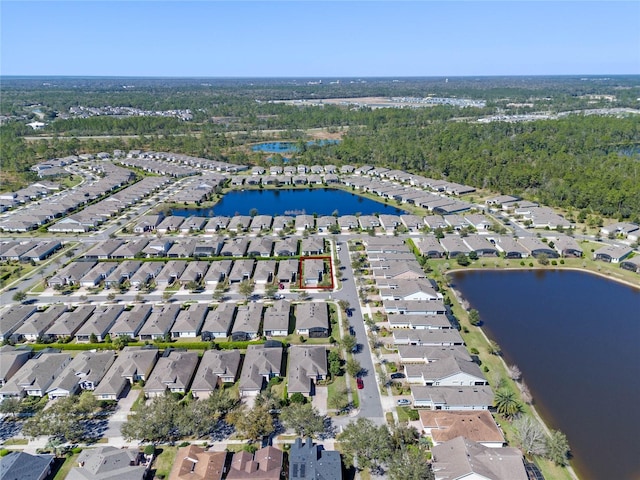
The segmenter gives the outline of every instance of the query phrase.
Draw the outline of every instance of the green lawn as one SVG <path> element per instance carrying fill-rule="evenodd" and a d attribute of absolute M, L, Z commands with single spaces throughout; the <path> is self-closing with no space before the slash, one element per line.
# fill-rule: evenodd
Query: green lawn
<path fill-rule="evenodd" d="M 59 469 L 56 474 L 53 478 L 53 480 L 64 480 L 72 468 L 77 465 L 77 459 L 80 454 L 75 454 L 70 456 L 65 459 L 63 465 Z"/>
<path fill-rule="evenodd" d="M 155 478 L 162 477 L 166 479 L 169 475 L 177 453 L 177 447 L 163 445 L 157 448 L 156 451 L 158 455 L 154 460 L 151 470 L 155 470 Z"/>

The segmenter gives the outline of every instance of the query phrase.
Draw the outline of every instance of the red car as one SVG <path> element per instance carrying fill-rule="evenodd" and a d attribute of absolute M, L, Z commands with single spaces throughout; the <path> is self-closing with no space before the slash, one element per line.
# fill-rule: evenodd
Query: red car
<path fill-rule="evenodd" d="M 364 387 L 364 383 L 362 378 L 358 377 L 357 380 L 357 388 L 359 389 L 363 389 Z"/>

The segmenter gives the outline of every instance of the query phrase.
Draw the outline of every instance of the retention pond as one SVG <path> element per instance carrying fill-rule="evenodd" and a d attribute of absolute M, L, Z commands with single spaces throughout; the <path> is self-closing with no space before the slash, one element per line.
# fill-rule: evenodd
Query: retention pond
<path fill-rule="evenodd" d="M 585 480 L 640 479 L 640 408 L 640 362 L 637 355 L 640 342 L 640 290 L 592 274 L 576 271 L 537 271 L 480 271 L 458 272 L 451 274 L 450 283 L 472 307 L 479 311 L 485 332 L 501 346 L 506 363 L 518 365 L 533 396 L 536 408 L 550 428 L 559 429 L 566 434 L 574 456 L 572 463 L 580 478 Z"/>

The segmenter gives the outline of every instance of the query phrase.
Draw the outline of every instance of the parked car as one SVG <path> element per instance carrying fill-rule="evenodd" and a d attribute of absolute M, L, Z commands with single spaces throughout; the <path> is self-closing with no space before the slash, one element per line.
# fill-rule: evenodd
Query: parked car
<path fill-rule="evenodd" d="M 410 405 L 411 403 L 411 401 L 407 399 L 398 399 L 397 401 L 397 405 L 403 405 L 401 406 Z"/>
<path fill-rule="evenodd" d="M 398 372 L 396 373 L 392 373 L 390 376 L 391 379 L 398 379 L 405 378 L 405 374 Z"/>
<path fill-rule="evenodd" d="M 346 309 L 347 318 L 348 317 L 352 317 L 353 315 L 352 309 L 350 308 Z"/>
<path fill-rule="evenodd" d="M 358 377 L 357 380 L 357 388 L 359 389 L 363 389 L 364 387 L 364 383 L 362 378 L 360 377 Z"/>

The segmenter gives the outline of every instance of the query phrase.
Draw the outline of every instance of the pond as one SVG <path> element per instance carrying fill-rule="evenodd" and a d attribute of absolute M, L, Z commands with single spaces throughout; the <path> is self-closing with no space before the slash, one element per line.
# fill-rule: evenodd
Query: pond
<path fill-rule="evenodd" d="M 294 153 L 299 151 L 298 147 L 296 142 L 268 142 L 251 146 L 252 151 L 256 152 L 273 153 Z M 339 140 L 318 140 L 316 141 L 310 141 L 305 144 L 308 146 L 321 146 L 339 143 Z"/>
<path fill-rule="evenodd" d="M 195 215 L 208 217 L 217 216 L 249 215 L 254 208 L 259 214 L 270 215 L 293 215 L 301 213 L 323 215 L 331 215 L 336 212 L 340 215 L 354 215 L 358 213 L 365 215 L 378 213 L 399 215 L 407 212 L 392 205 L 382 203 L 341 190 L 326 188 L 312 188 L 314 189 L 255 190 L 233 191 L 228 193 L 213 207 L 209 209 L 174 209 L 171 214 L 179 216 L 188 216 Z"/>
<path fill-rule="evenodd" d="M 581 479 L 640 479 L 640 443 L 637 438 L 640 427 L 640 364 L 637 351 L 640 340 L 640 290 L 580 271 L 479 271 L 451 273 L 450 283 L 472 307 L 479 311 L 485 332 L 501 346 L 506 363 L 518 365 L 533 396 L 536 407 L 551 429 L 559 429 L 566 434 L 574 456 L 572 463 Z"/>

